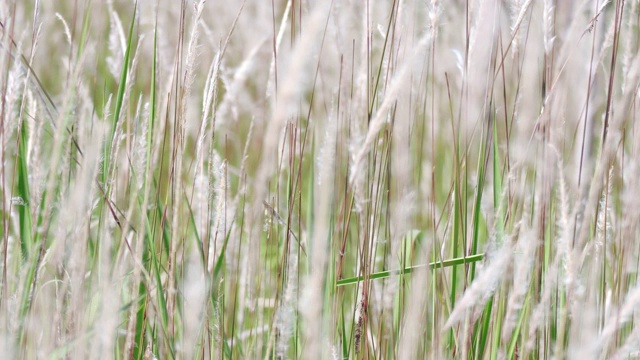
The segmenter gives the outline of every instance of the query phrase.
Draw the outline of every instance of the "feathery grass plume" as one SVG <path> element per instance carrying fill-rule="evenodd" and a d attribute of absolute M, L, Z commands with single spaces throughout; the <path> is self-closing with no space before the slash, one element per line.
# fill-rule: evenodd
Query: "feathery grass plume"
<path fill-rule="evenodd" d="M 193 215 L 193 219 L 198 236 L 206 242 L 206 238 L 211 235 L 208 233 L 209 221 L 208 207 L 212 204 L 208 200 L 212 197 L 210 193 L 210 180 L 207 174 L 201 172 L 200 174 L 196 175 L 193 181 L 193 196 L 189 196 L 189 202 L 192 203 L 191 208 Z"/>
<path fill-rule="evenodd" d="M 455 307 L 449 316 L 443 328 L 447 329 L 458 324 L 469 310 L 483 306 L 490 297 L 507 274 L 505 272 L 513 256 L 513 237 L 505 234 L 505 240 L 502 245 L 492 256 L 488 257 L 488 265 L 480 272 L 475 280 L 464 293 L 461 299 L 457 302 Z"/>
<path fill-rule="evenodd" d="M 558 189 L 556 193 L 560 210 L 558 217 L 558 231 L 559 235 L 558 242 L 558 254 L 565 259 L 572 250 L 571 242 L 572 234 L 572 230 L 570 214 L 571 209 L 570 206 L 570 201 L 571 201 L 564 175 L 564 163 L 559 155 L 557 158 Z"/>
<path fill-rule="evenodd" d="M 564 285 L 571 295 L 577 275 L 578 267 L 577 269 L 576 253 L 573 246 L 574 226 L 573 228 L 575 216 L 570 216 L 570 200 L 563 174 L 563 161 L 558 156 L 558 169 L 559 205 L 560 209 L 558 222 L 559 232 L 557 252 L 556 258 L 558 259 L 564 270 Z"/>
<path fill-rule="evenodd" d="M 60 21 L 64 29 L 65 40 L 67 41 L 67 45 L 70 47 L 74 46 L 73 45 L 72 37 L 70 29 L 68 24 L 62 14 L 58 13 L 55 14 L 55 15 L 58 21 L 59 20 Z M 69 68 L 72 64 L 68 64 Z"/>
<path fill-rule="evenodd" d="M 335 190 L 334 178 L 336 165 L 336 156 L 335 152 L 338 126 L 334 111 L 331 111 L 325 125 L 326 129 L 321 149 L 319 153 L 322 157 L 317 159 L 318 163 L 318 171 L 313 186 L 314 198 L 318 199 L 314 205 L 313 211 L 314 217 L 312 238 L 309 250 L 310 262 L 310 271 L 306 279 L 303 291 L 301 303 L 305 304 L 300 310 L 303 316 L 306 329 L 303 335 L 309 354 L 327 355 L 325 344 L 332 334 L 326 330 L 324 324 L 329 320 L 322 301 L 330 256 L 329 251 L 330 247 L 332 207 L 336 200 L 332 195 Z"/>
<path fill-rule="evenodd" d="M 233 79 L 226 85 L 226 92 L 220 105 L 219 106 L 218 114 L 219 120 L 218 119 L 219 126 L 224 124 L 229 120 L 237 121 L 239 116 L 236 106 L 240 92 L 245 90 L 244 85 L 251 72 L 256 66 L 259 53 L 267 42 L 267 38 L 265 38 L 251 49 L 247 57 L 233 73 Z"/>
<path fill-rule="evenodd" d="M 369 76 L 369 18 L 365 16 L 355 16 L 349 19 L 357 24 L 357 30 L 353 37 L 358 39 L 359 49 L 356 58 L 355 40 L 346 38 L 352 41 L 351 80 L 347 85 L 350 89 L 349 94 L 345 94 L 349 118 L 361 119 L 364 114 L 370 117 L 369 91 L 368 86 Z M 364 143 L 369 122 L 357 121 L 349 121 L 347 126 L 348 130 L 348 143 L 349 163 L 348 167 L 349 183 L 353 189 L 354 204 L 355 212 L 359 214 L 363 212 L 369 199 L 366 193 L 365 181 L 368 173 L 357 168 L 358 157 Z M 346 11 L 341 15 L 345 17 L 352 13 L 356 13 L 363 10 L 353 8 L 351 12 Z"/>
<path fill-rule="evenodd" d="M 109 158 L 110 159 L 116 160 L 123 140 L 125 140 L 126 136 L 124 128 L 124 121 L 117 121 L 115 128 L 113 132 L 113 138 L 111 142 Z M 109 168 L 107 170 L 107 184 L 104 185 L 109 189 L 113 187 L 113 185 L 117 180 L 118 171 L 117 171 L 121 164 L 117 161 L 111 161 Z"/>
<path fill-rule="evenodd" d="M 294 246 L 297 245 L 293 242 L 289 242 L 287 269 L 286 280 L 284 286 L 284 294 L 276 311 L 274 327 L 273 331 L 276 335 L 276 358 L 281 359 L 285 359 L 291 357 L 288 353 L 290 344 L 294 335 L 294 328 L 296 311 L 299 305 L 296 296 L 298 280 L 298 263 L 299 265 L 298 253 Z"/>
<path fill-rule="evenodd" d="M 247 159 L 249 158 L 249 151 L 251 143 L 254 141 L 253 134 L 255 123 L 253 119 L 252 119 L 249 125 L 249 128 L 247 132 L 246 139 L 244 145 L 240 162 L 240 166 L 238 174 L 243 175 L 241 174 L 246 174 Z M 244 192 L 239 190 L 237 195 L 238 200 Z M 242 188 L 245 190 L 247 189 Z"/>
<path fill-rule="evenodd" d="M 208 262 L 208 266 L 207 269 L 210 274 L 213 270 L 214 260 L 219 254 L 221 247 L 218 243 L 224 240 L 228 231 L 227 226 L 227 218 L 226 214 L 227 210 L 227 201 L 226 197 L 227 191 L 227 163 L 225 159 L 224 161 L 212 165 L 219 168 L 212 176 L 216 179 L 215 186 L 213 193 L 217 201 L 214 211 L 214 219 L 210 235 Z"/>
<path fill-rule="evenodd" d="M 203 92 L 203 104 L 202 109 L 201 122 L 196 143 L 196 162 L 195 160 L 196 169 L 199 169 L 201 165 L 204 140 L 207 135 L 207 127 L 209 118 L 213 108 L 213 114 L 212 118 L 215 118 L 215 103 L 217 99 L 217 93 L 219 72 L 221 61 L 223 55 L 222 51 L 216 52 L 216 54 L 209 68 Z M 211 133 L 215 134 L 215 129 L 213 129 Z M 198 173 L 198 170 L 196 170 L 196 177 Z"/>
<path fill-rule="evenodd" d="M 197 53 L 199 44 L 200 28 L 200 24 L 202 20 L 202 15 L 204 8 L 205 0 L 201 0 L 197 2 L 194 2 L 195 12 L 192 27 L 189 36 L 189 42 L 187 47 L 186 64 L 182 81 L 182 89 L 179 112 L 180 116 L 186 117 L 187 109 L 187 100 L 191 92 L 192 87 L 195 74 L 196 59 L 198 58 Z M 180 127 L 184 132 L 184 125 Z"/>
<path fill-rule="evenodd" d="M 204 88 L 203 93 L 203 100 L 201 120 L 200 126 L 197 137 L 195 154 L 195 179 L 194 190 L 196 194 L 196 205 L 193 210 L 196 218 L 199 233 L 201 237 L 205 235 L 208 219 L 204 218 L 205 210 L 210 205 L 209 182 L 208 176 L 204 174 L 203 149 L 204 141 L 207 136 L 207 126 L 212 107 L 217 100 L 217 84 L 222 55 L 225 47 L 216 54 L 210 66 Z M 211 146 L 213 146 L 213 135 L 216 133 L 213 125 L 211 131 L 212 137 Z M 215 106 L 212 117 L 215 119 Z M 211 157 L 209 165 L 211 166 Z"/>
<path fill-rule="evenodd" d="M 149 102 L 144 102 L 141 95 L 138 101 L 138 107 L 142 106 L 142 109 L 137 111 L 138 115 L 136 118 L 135 124 L 136 128 L 134 136 L 135 147 L 133 156 L 134 160 L 134 169 L 136 177 L 136 185 L 138 191 L 142 191 L 146 175 L 144 169 L 146 169 L 148 161 L 146 154 L 148 145 L 150 113 L 149 108 Z"/>
<path fill-rule="evenodd" d="M 439 21 L 439 17 L 441 16 L 442 10 L 440 7 L 440 4 L 438 0 L 431 0 L 428 17 L 429 17 L 430 24 L 433 34 L 432 38 L 437 39 L 438 37 L 438 27 L 440 26 Z"/>
<path fill-rule="evenodd" d="M 526 342 L 523 346 L 523 354 L 534 353 L 537 349 L 541 348 L 541 340 L 536 335 L 545 330 L 549 325 L 547 322 L 552 314 L 551 306 L 554 299 L 555 292 L 563 287 L 558 287 L 560 274 L 559 267 L 560 257 L 556 256 L 548 268 L 544 276 L 542 289 L 539 302 L 534 307 L 528 317 L 529 321 Z"/>
<path fill-rule="evenodd" d="M 607 8 L 608 0 L 600 3 L 590 4 L 593 8 L 585 8 L 584 12 L 589 14 L 587 26 L 577 16 L 574 20 L 569 36 L 565 35 L 560 48 L 558 59 L 568 59 L 576 49 L 576 45 L 584 35 L 590 37 L 590 62 L 582 64 L 589 75 L 586 86 L 587 92 L 586 98 L 587 102 L 584 110 L 584 118 L 581 122 L 580 128 L 581 136 L 581 144 L 575 148 L 576 156 L 580 158 L 575 177 L 578 183 L 582 183 L 583 179 L 588 179 L 593 173 L 593 169 L 597 156 L 595 152 L 594 144 L 597 140 L 595 128 L 599 121 L 600 109 L 607 89 L 602 85 L 605 80 L 599 73 L 603 70 L 602 64 L 604 55 L 607 49 L 603 46 L 607 22 L 601 21 L 603 17 L 602 13 Z M 557 40 L 561 40 L 562 36 L 558 36 Z"/>
<path fill-rule="evenodd" d="M 114 79 L 118 79 L 122 71 L 122 60 L 124 56 L 127 42 L 124 30 L 120 18 L 117 13 L 113 8 L 112 2 L 108 2 L 108 7 L 110 26 L 108 46 L 110 54 L 106 59 L 109 70 Z"/>
<path fill-rule="evenodd" d="M 359 152 L 363 145 L 365 136 L 359 126 L 357 124 L 351 129 L 352 133 L 350 140 L 348 150 L 350 155 L 349 160 L 349 181 L 353 189 L 354 197 L 354 209 L 356 213 L 362 213 L 366 207 L 366 205 L 369 200 L 366 194 L 366 187 L 365 183 L 367 176 L 366 171 L 357 171 L 355 166 Z"/>
<path fill-rule="evenodd" d="M 632 36 L 627 36 L 623 48 L 624 50 L 621 62 L 621 69 L 623 74 L 627 73 L 630 67 L 631 62 L 633 58 L 638 56 L 640 49 L 637 42 L 634 42 Z M 624 19 L 625 29 L 627 33 L 633 33 L 634 27 L 638 25 L 633 23 L 635 18 L 632 14 L 637 14 L 639 5 L 637 1 L 631 1 L 629 5 L 631 7 L 625 12 L 626 16 Z M 622 82 L 620 87 L 623 92 L 626 90 L 627 83 L 625 77 L 622 77 Z"/>
<path fill-rule="evenodd" d="M 219 297 L 213 301 L 213 305 L 211 310 L 212 316 L 211 314 L 212 322 L 211 320 L 210 330 L 212 334 L 209 339 L 210 342 L 215 345 L 215 347 L 219 349 L 223 349 L 224 343 L 222 327 L 221 310 L 222 298 L 224 295 L 224 291 L 219 291 Z M 218 359 L 223 359 L 223 356 L 219 352 L 210 357 Z M 219 290 L 223 289 L 224 284 L 221 280 L 219 284 Z M 209 350 L 214 347 L 214 346 L 210 346 Z M 242 340 L 238 335 L 238 337 L 241 342 Z"/>
<path fill-rule="evenodd" d="M 493 0 L 482 0 L 474 4 L 477 8 L 468 10 L 473 12 L 473 23 L 469 24 L 468 45 L 468 51 L 466 55 L 464 67 L 465 75 L 467 70 L 474 69 L 480 72 L 484 71 L 484 65 L 485 59 L 475 59 L 473 55 L 480 54 L 484 54 L 494 46 L 484 46 L 484 43 L 478 43 L 479 40 L 489 40 L 491 44 L 494 40 L 496 31 L 495 24 L 497 16 L 497 1 Z M 482 60 L 482 66 L 479 67 L 471 66 L 477 60 Z M 473 85 L 473 80 L 469 82 Z"/>
<path fill-rule="evenodd" d="M 382 129 L 388 120 L 390 110 L 401 90 L 406 84 L 412 73 L 414 68 L 424 59 L 424 55 L 431 43 L 431 32 L 426 32 L 416 44 L 414 52 L 404 63 L 400 64 L 393 79 L 391 81 L 389 89 L 386 93 L 383 101 L 370 122 L 364 142 L 357 153 L 350 178 L 350 183 L 353 184 L 357 174 L 363 171 L 363 162 L 378 134 Z"/>
<path fill-rule="evenodd" d="M 9 134 L 18 132 L 22 125 L 23 120 L 19 115 L 19 101 L 23 95 L 24 89 L 23 85 L 26 79 L 26 75 L 23 66 L 20 62 L 11 62 L 11 68 L 7 76 L 4 97 L 5 108 L 4 121 L 4 131 Z"/>
<path fill-rule="evenodd" d="M 610 21 L 605 24 L 608 26 L 603 26 L 603 30 L 606 29 L 601 40 L 602 42 L 600 50 L 601 50 L 601 57 L 598 62 L 601 63 L 606 66 L 604 57 L 608 57 L 610 54 L 603 52 L 613 47 L 617 47 L 618 45 L 614 43 L 614 36 L 617 30 L 615 22 Z M 602 20 L 606 20 L 608 16 L 612 16 L 610 12 L 615 5 L 610 5 L 609 2 L 603 2 L 598 9 L 594 17 L 595 21 L 598 21 L 602 16 Z M 591 30 L 590 27 L 587 31 Z"/>
<path fill-rule="evenodd" d="M 250 288 L 250 282 L 251 276 L 250 271 L 252 271 L 248 256 L 242 256 L 238 255 L 236 258 L 237 264 L 236 269 L 239 269 L 239 274 L 234 274 L 237 278 L 236 282 L 237 292 L 237 313 L 235 314 L 237 326 L 242 329 L 245 325 L 245 317 L 246 309 L 249 308 L 251 299 L 248 299 L 247 293 Z M 242 234 L 239 234 L 238 238 L 242 238 Z M 239 248 L 241 245 L 240 241 L 238 241 Z M 242 231 L 242 229 L 238 229 L 238 231 Z"/>
<path fill-rule="evenodd" d="M 400 327 L 402 337 L 400 339 L 398 355 L 398 359 L 410 359 L 415 358 L 417 350 L 421 341 L 420 337 L 422 334 L 424 317 L 422 316 L 423 308 L 429 297 L 430 279 L 430 273 L 425 269 L 412 275 L 410 297 L 402 320 L 401 329 Z M 434 239 L 428 239 L 420 245 L 418 260 L 426 263 L 428 260 L 428 255 L 434 244 Z"/>
<path fill-rule="evenodd" d="M 521 0 L 514 1 L 512 12 L 511 35 L 513 39 L 514 52 L 512 53 L 514 57 L 519 54 L 519 41 L 520 31 L 524 28 L 523 22 L 528 11 L 532 3 L 532 0 L 524 0 L 522 3 Z"/>
<path fill-rule="evenodd" d="M 570 338 L 569 345 L 564 349 L 557 349 L 561 346 L 561 342 L 556 342 L 556 349 L 553 355 L 562 356 L 569 358 L 578 358 L 588 356 L 593 356 L 599 353 L 597 348 L 600 323 L 598 317 L 598 291 L 586 291 L 579 294 L 580 299 L 573 307 L 574 314 L 580 314 L 580 316 L 572 316 L 569 330 L 567 334 Z M 593 283 L 594 286 L 597 280 L 600 269 L 591 268 Z"/>
<path fill-rule="evenodd" d="M 620 207 L 624 209 L 635 209 L 640 208 L 640 197 L 635 196 L 640 185 L 640 166 L 636 161 L 640 147 L 636 147 L 629 152 L 624 154 L 624 160 L 622 163 L 625 169 L 624 175 L 622 179 L 622 189 L 618 194 L 620 197 Z M 623 236 L 632 236 L 638 229 L 638 224 L 640 224 L 640 213 L 634 212 L 624 214 L 621 219 L 621 227 L 623 230 Z M 640 136 L 640 132 L 636 129 L 634 143 L 638 144 L 638 136 Z M 634 252 L 638 250 L 637 247 Z"/>
<path fill-rule="evenodd" d="M 555 33 L 554 24 L 554 12 L 555 8 L 553 0 L 545 0 L 543 5 L 543 20 L 544 42 L 544 49 L 546 57 L 551 55 L 555 38 L 554 33 Z"/>
<path fill-rule="evenodd" d="M 270 99 L 274 103 L 273 106 L 275 106 L 276 99 L 274 97 L 277 93 L 277 85 L 278 77 L 277 70 L 278 66 L 277 61 L 277 55 L 281 47 L 282 41 L 284 37 L 287 26 L 287 21 L 289 18 L 292 2 L 287 1 L 285 9 L 283 13 L 277 35 L 275 40 L 275 44 L 273 44 L 273 51 L 272 58 L 269 69 L 269 73 L 268 82 L 266 87 L 266 91 L 265 98 Z"/>
<path fill-rule="evenodd" d="M 539 235 L 535 229 L 529 229 L 526 225 L 529 215 L 525 209 L 522 214 L 521 224 L 513 258 L 513 270 L 512 285 L 507 303 L 506 312 L 502 321 L 502 331 L 501 335 L 503 343 L 508 344 L 513 335 L 515 327 L 527 300 L 526 298 L 530 289 L 530 285 L 534 267 L 535 253 L 538 247 Z M 525 202 L 524 209 L 529 205 Z"/>
<path fill-rule="evenodd" d="M 598 25 L 596 21 L 607 2 L 603 2 L 599 9 L 595 9 L 592 26 L 589 31 L 593 31 L 593 25 L 598 27 L 594 30 L 591 59 L 598 53 L 597 62 L 590 61 L 588 65 L 588 71 L 594 74 L 591 83 L 587 85 L 587 101 L 585 115 L 581 125 L 582 139 L 580 146 L 576 150 L 580 158 L 575 177 L 575 182 L 581 186 L 581 192 L 570 219 L 567 218 L 566 208 L 562 208 L 563 227 L 562 238 L 566 249 L 563 253 L 566 257 L 565 267 L 566 275 L 565 282 L 570 294 L 573 290 L 573 281 L 577 272 L 577 261 L 579 248 L 573 244 L 577 234 L 569 233 L 568 227 L 572 227 L 574 232 L 581 227 L 586 200 L 588 179 L 593 176 L 593 171 L 597 158 L 594 152 L 594 143 L 595 139 L 594 130 L 596 125 L 597 109 L 602 103 L 600 98 L 604 93 L 601 84 L 602 79 L 597 73 L 601 63 L 604 49 L 602 43 L 604 24 Z M 561 200 L 561 205 L 568 204 L 568 196 Z M 564 191 L 565 183 L 564 178 L 560 178 L 562 189 Z M 569 46 L 567 41 L 565 47 Z"/>
<path fill-rule="evenodd" d="M 605 321 L 604 327 L 602 329 L 597 344 L 597 349 L 600 351 L 606 350 L 614 333 L 632 319 L 635 310 L 640 302 L 640 287 L 636 286 L 635 288 L 631 289 L 625 298 L 621 307 Z"/>
<path fill-rule="evenodd" d="M 69 191 L 67 199 L 61 199 L 60 211 L 63 215 L 59 221 L 60 229 L 66 229 L 68 234 L 60 239 L 65 240 L 59 245 L 59 251 L 68 257 L 63 261 L 68 262 L 64 267 L 69 274 L 71 298 L 68 307 L 77 310 L 68 312 L 69 319 L 67 323 L 75 325 L 75 332 L 71 335 L 80 337 L 92 330 L 90 323 L 85 322 L 88 317 L 84 312 L 88 312 L 94 309 L 96 300 L 86 296 L 82 289 L 92 286 L 97 277 L 90 269 L 92 265 L 89 244 L 85 239 L 90 238 L 92 217 L 95 201 L 99 192 L 96 181 L 100 170 L 101 142 L 91 142 L 84 140 L 95 135 L 99 139 L 106 134 L 107 128 L 101 124 L 91 128 L 87 126 L 80 126 L 77 133 L 79 141 L 83 141 L 83 165 L 78 169 L 73 182 L 73 191 Z M 56 240 L 50 247 L 56 250 Z M 86 343 L 83 351 L 91 349 Z M 74 224 L 75 228 L 69 225 Z"/>
<path fill-rule="evenodd" d="M 511 55 L 513 59 L 517 58 L 520 51 L 520 38 L 519 33 L 515 33 L 518 29 L 518 22 L 519 14 L 523 8 L 524 0 L 514 0 L 511 1 L 508 9 L 511 22 L 510 23 L 510 28 L 512 35 L 512 50 Z"/>
<path fill-rule="evenodd" d="M 37 121 L 36 117 L 40 115 L 39 107 L 34 94 L 31 90 L 26 89 L 27 92 L 24 100 L 26 103 L 26 112 L 28 133 L 27 144 L 27 166 L 33 170 L 29 175 L 28 182 L 32 185 L 30 195 L 30 204 L 39 204 L 41 197 L 41 188 L 43 181 L 38 170 L 41 164 L 40 142 L 45 140 L 42 138 L 45 121 Z"/>
<path fill-rule="evenodd" d="M 113 289 L 119 289 L 118 284 L 123 274 L 121 267 L 116 267 L 112 272 L 109 256 L 109 252 L 113 251 L 114 240 L 110 235 L 113 231 L 105 225 L 102 229 L 101 243 L 101 250 L 98 255 L 101 261 L 97 262 L 100 264 L 96 270 L 97 276 L 102 279 L 97 287 L 97 293 L 100 294 L 97 319 L 96 323 L 100 323 L 100 331 L 95 333 L 97 334 L 92 347 L 95 353 L 100 354 L 100 357 L 107 358 L 113 357 L 114 353 L 114 346 L 118 337 L 118 326 L 120 315 L 119 308 L 121 304 L 120 299 L 120 291 L 113 291 Z"/>
<path fill-rule="evenodd" d="M 180 343 L 181 352 L 185 359 L 193 359 L 200 352 L 199 347 L 203 331 L 208 331 L 205 319 L 206 307 L 211 301 L 207 297 L 206 287 L 202 283 L 202 278 L 206 275 L 204 269 L 200 266 L 197 252 L 191 251 L 191 255 L 186 264 L 184 281 L 181 286 L 181 290 L 184 294 L 185 307 L 189 311 L 184 311 L 182 323 L 183 329 L 182 339 Z"/>
<path fill-rule="evenodd" d="M 611 218 L 614 216 L 610 205 L 613 177 L 613 167 L 611 167 L 607 176 L 607 187 L 603 191 L 598 207 L 598 211 L 595 224 L 595 236 L 593 240 L 594 246 L 594 259 L 602 259 L 602 256 L 610 256 L 610 249 L 614 236 L 613 231 L 614 227 L 612 223 L 616 220 Z"/>

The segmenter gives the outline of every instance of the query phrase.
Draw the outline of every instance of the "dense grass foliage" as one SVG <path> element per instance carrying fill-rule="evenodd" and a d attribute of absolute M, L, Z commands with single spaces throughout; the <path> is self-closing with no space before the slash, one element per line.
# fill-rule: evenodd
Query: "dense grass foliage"
<path fill-rule="evenodd" d="M 0 0 L 0 224 L 0 352 L 3 358 L 100 359 L 285 359 L 294 358 L 349 359 L 536 359 L 549 358 L 626 359 L 640 356 L 640 327 L 634 326 L 640 301 L 640 165 L 639 89 L 640 81 L 640 1 L 408 0 L 78 1 Z"/>

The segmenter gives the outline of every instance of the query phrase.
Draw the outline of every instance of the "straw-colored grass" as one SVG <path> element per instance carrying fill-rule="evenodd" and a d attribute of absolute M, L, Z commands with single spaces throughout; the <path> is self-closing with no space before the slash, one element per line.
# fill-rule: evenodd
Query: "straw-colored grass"
<path fill-rule="evenodd" d="M 640 82 L 640 0 L 587 1 L 463 0 L 227 1 L 33 1 L 0 0 L 0 352 L 2 358 L 103 359 L 287 359 L 291 358 L 374 359 L 455 359 L 632 358 L 640 356 L 640 332 L 634 323 L 640 298 L 640 210 L 640 129 L 637 125 Z"/>

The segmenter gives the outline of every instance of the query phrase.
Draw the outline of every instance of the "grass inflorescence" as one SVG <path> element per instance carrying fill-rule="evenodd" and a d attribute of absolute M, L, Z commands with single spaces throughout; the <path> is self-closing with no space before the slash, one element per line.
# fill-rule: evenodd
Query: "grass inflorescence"
<path fill-rule="evenodd" d="M 401 1 L 201 1 L 4 1 L 0 2 L 0 353 L 8 358 L 225 359 L 319 358 L 346 359 L 448 359 L 634 358 L 640 356 L 640 338 L 635 313 L 639 301 L 640 228 L 638 94 L 640 87 L 640 1 L 557 1 Z"/>

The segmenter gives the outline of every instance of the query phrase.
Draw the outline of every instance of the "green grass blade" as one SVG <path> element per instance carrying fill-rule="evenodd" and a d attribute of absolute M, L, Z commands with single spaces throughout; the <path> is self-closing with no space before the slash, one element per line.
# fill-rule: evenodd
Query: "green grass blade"
<path fill-rule="evenodd" d="M 135 16 L 137 9 L 137 3 L 135 3 L 133 15 L 129 29 L 129 36 L 123 60 L 121 73 L 117 93 L 115 107 L 114 109 L 110 137 L 105 144 L 104 150 L 103 173 L 103 184 L 107 184 L 108 173 L 110 164 L 110 158 L 111 144 L 115 136 L 118 121 L 119 121 L 124 100 L 125 92 L 127 88 L 127 80 L 130 67 L 130 60 L 134 26 L 136 20 Z M 108 195 L 109 191 L 108 188 L 105 189 Z"/>
<path fill-rule="evenodd" d="M 22 254 L 24 258 L 29 258 L 33 246 L 32 227 L 32 221 L 30 201 L 30 194 L 27 159 L 27 126 L 26 121 L 22 121 L 22 125 L 20 133 L 20 140 L 18 144 L 19 149 L 17 175 L 17 196 L 22 199 L 22 203 L 17 206 L 19 216 L 20 238 L 20 242 L 22 250 Z"/>
<path fill-rule="evenodd" d="M 399 275 L 406 275 L 418 270 L 424 269 L 428 266 L 431 270 L 448 267 L 480 261 L 484 258 L 484 254 L 478 254 L 474 255 L 446 260 L 439 262 L 432 262 L 427 265 L 419 265 L 406 268 L 402 270 L 393 270 L 377 272 L 367 275 L 367 279 L 373 280 L 386 278 Z M 359 276 L 342 279 L 335 284 L 339 286 L 354 284 L 364 280 L 364 276 Z"/>
<path fill-rule="evenodd" d="M 473 254 L 477 253 L 480 234 L 480 217 L 482 198 L 484 186 L 485 174 L 485 163 L 486 141 L 482 140 L 481 143 L 481 148 L 479 152 L 478 166 L 477 173 L 478 181 L 476 189 L 475 200 L 473 210 L 473 222 L 472 224 L 473 228 L 471 249 L 471 253 Z M 475 277 L 475 270 L 476 268 L 475 263 L 471 263 L 469 271 L 469 282 L 472 282 Z"/>

